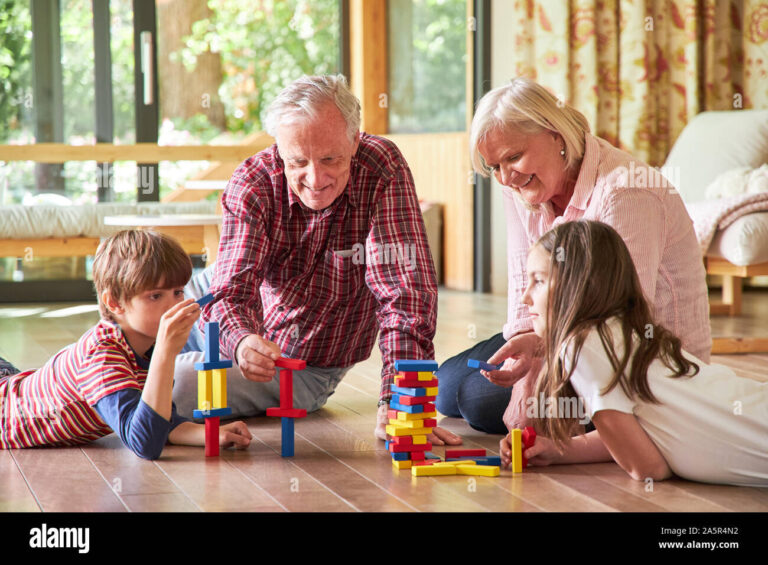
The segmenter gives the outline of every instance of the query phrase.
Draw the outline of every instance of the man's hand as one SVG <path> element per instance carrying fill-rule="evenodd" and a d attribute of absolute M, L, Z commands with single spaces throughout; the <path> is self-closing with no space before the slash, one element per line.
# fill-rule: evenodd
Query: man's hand
<path fill-rule="evenodd" d="M 462 445 L 462 439 L 458 436 L 449 431 L 439 427 L 434 427 L 432 433 L 428 435 L 428 440 L 433 446 L 452 445 Z M 390 421 L 387 415 L 388 405 L 384 404 L 378 408 L 377 417 L 377 423 L 374 434 L 379 440 L 387 440 L 386 427 Z"/>
<path fill-rule="evenodd" d="M 541 340 L 534 332 L 528 332 L 511 337 L 487 362 L 494 365 L 504 362 L 504 366 L 500 370 L 490 371 L 481 371 L 481 374 L 494 384 L 504 387 L 511 387 L 530 372 L 533 362 L 537 355 Z"/>
<path fill-rule="evenodd" d="M 184 346 L 194 324 L 199 318 L 201 311 L 199 305 L 191 298 L 172 306 L 161 317 L 156 338 L 155 348 L 158 352 L 162 351 L 175 358 Z"/>
<path fill-rule="evenodd" d="M 241 340 L 237 347 L 235 356 L 238 365 L 243 375 L 248 379 L 257 382 L 269 382 L 276 376 L 275 361 L 279 359 L 281 355 L 281 351 L 278 345 L 256 334 L 251 334 Z"/>

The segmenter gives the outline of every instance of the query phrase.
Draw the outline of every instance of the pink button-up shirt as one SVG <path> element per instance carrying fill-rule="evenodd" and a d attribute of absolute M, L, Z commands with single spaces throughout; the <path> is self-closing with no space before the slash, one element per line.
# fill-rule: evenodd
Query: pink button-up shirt
<path fill-rule="evenodd" d="M 528 309 L 521 301 L 526 285 L 526 262 L 528 250 L 547 231 L 564 222 L 581 219 L 596 220 L 610 225 L 622 236 L 634 261 L 644 293 L 652 307 L 654 320 L 681 338 L 683 348 L 708 364 L 711 350 L 709 307 L 704 265 L 692 222 L 677 191 L 658 171 L 639 161 L 600 138 L 587 134 L 585 153 L 572 198 L 562 216 L 555 216 L 549 203 L 545 204 L 540 212 L 529 211 L 511 188 L 503 187 L 508 231 L 508 268 L 509 286 L 508 321 L 504 328 L 504 337 L 508 339 L 518 333 L 533 329 Z"/>

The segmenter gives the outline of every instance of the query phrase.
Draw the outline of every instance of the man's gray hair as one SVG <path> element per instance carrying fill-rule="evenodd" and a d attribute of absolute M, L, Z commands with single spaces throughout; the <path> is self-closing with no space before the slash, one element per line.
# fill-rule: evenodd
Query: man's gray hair
<path fill-rule="evenodd" d="M 590 132 L 588 121 L 579 111 L 559 100 L 542 86 L 530 79 L 520 77 L 512 80 L 510 84 L 499 87 L 487 93 L 478 103 L 470 131 L 470 149 L 472 165 L 475 171 L 484 176 L 490 176 L 490 171 L 479 152 L 478 147 L 490 132 L 497 129 L 508 130 L 525 134 L 535 134 L 545 130 L 559 133 L 565 143 L 565 166 L 570 168 L 583 158 L 585 147 L 585 134 Z"/>
<path fill-rule="evenodd" d="M 351 92 L 343 75 L 304 76 L 298 79 L 282 90 L 268 108 L 264 122 L 267 133 L 275 137 L 280 124 L 298 118 L 311 119 L 316 117 L 318 109 L 329 102 L 333 102 L 342 114 L 347 126 L 347 134 L 350 142 L 355 143 L 360 127 L 360 104 L 358 100 Z"/>

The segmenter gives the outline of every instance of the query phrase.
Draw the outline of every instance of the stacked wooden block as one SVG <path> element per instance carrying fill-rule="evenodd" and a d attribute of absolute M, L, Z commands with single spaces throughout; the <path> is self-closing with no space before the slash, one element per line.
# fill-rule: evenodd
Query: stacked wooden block
<path fill-rule="evenodd" d="M 291 458 L 294 454 L 294 419 L 306 417 L 307 413 L 306 409 L 298 409 L 293 407 L 293 370 L 299 371 L 306 368 L 306 361 L 282 357 L 274 363 L 280 370 L 279 378 L 280 390 L 280 407 L 267 408 L 266 416 L 281 417 L 282 430 L 281 443 L 281 456 Z"/>
<path fill-rule="evenodd" d="M 193 412 L 194 418 L 203 418 L 205 425 L 205 456 L 219 456 L 219 435 L 220 417 L 230 415 L 232 410 L 227 406 L 226 370 L 232 366 L 232 362 L 228 360 L 220 360 L 219 355 L 219 324 L 215 322 L 206 322 L 205 327 L 205 361 L 195 363 L 195 368 L 198 372 L 198 409 Z"/>
<path fill-rule="evenodd" d="M 438 367 L 434 361 L 399 360 L 395 362 L 395 384 L 391 389 L 393 394 L 389 404 L 386 447 L 391 454 L 393 466 L 398 469 L 407 469 L 426 461 L 430 451 L 432 446 L 427 437 L 436 425 L 436 409 L 434 403 L 438 390 L 438 381 L 433 373 Z"/>

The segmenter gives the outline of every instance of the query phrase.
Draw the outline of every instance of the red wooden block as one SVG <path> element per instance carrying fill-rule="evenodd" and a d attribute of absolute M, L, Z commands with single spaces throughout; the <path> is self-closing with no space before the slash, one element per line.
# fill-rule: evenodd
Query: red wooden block
<path fill-rule="evenodd" d="M 205 419 L 205 457 L 219 456 L 219 427 L 220 417 L 211 417 Z"/>
<path fill-rule="evenodd" d="M 412 452 L 411 455 L 411 460 L 414 461 L 424 461 L 425 459 L 425 453 L 423 452 Z"/>
<path fill-rule="evenodd" d="M 451 458 L 472 457 L 486 457 L 486 449 L 456 449 L 454 450 L 445 450 L 445 459 Z"/>
<path fill-rule="evenodd" d="M 395 444 L 404 446 L 407 445 L 413 445 L 413 440 L 412 436 L 395 436 L 390 440 Z"/>
<path fill-rule="evenodd" d="M 528 448 L 533 446 L 537 437 L 535 429 L 530 426 L 528 426 L 522 431 L 521 436 L 524 447 Z"/>
<path fill-rule="evenodd" d="M 428 442 L 429 443 L 423 444 L 399 445 L 391 442 L 389 445 L 389 450 L 391 453 L 414 452 L 421 452 L 423 453 L 432 449 L 432 444 Z"/>
<path fill-rule="evenodd" d="M 293 375 L 291 369 L 282 369 L 279 374 L 280 396 L 280 409 L 293 409 Z"/>
<path fill-rule="evenodd" d="M 391 409 L 388 409 L 387 414 L 388 419 L 397 419 L 398 415 L 397 417 L 399 411 Z"/>
<path fill-rule="evenodd" d="M 414 466 L 433 465 L 436 460 L 429 460 L 425 459 L 424 461 L 415 461 L 411 464 Z"/>
<path fill-rule="evenodd" d="M 521 432 L 521 437 L 523 445 L 523 451 L 528 448 L 532 447 L 534 445 L 536 438 L 536 433 L 534 427 L 528 426 Z M 522 467 L 527 469 L 528 460 L 523 454 L 522 459 Z"/>
<path fill-rule="evenodd" d="M 411 396 L 399 395 L 399 403 L 403 405 L 412 406 L 414 405 L 425 404 L 429 402 L 434 402 L 437 398 L 434 396 L 415 397 Z"/>
<path fill-rule="evenodd" d="M 306 409 L 294 409 L 296 408 L 285 409 L 281 407 L 273 407 L 267 409 L 266 414 L 268 416 L 284 417 L 297 418 L 301 418 L 306 417 L 307 413 Z"/>
<path fill-rule="evenodd" d="M 395 376 L 395 385 L 400 387 L 407 388 L 429 388 L 438 386 L 438 380 L 434 379 L 430 381 L 420 381 L 413 379 L 408 379 L 402 378 Z"/>
<path fill-rule="evenodd" d="M 428 413 L 431 412 L 436 412 L 436 406 L 431 403 L 427 403 L 423 405 L 424 409 L 424 412 Z"/>
<path fill-rule="evenodd" d="M 281 357 L 275 363 L 276 367 L 284 369 L 297 370 L 301 370 L 306 368 L 306 361 L 302 360 L 292 359 Z"/>
<path fill-rule="evenodd" d="M 423 420 L 424 427 L 433 428 L 437 426 L 437 420 L 433 418 L 428 418 Z"/>

